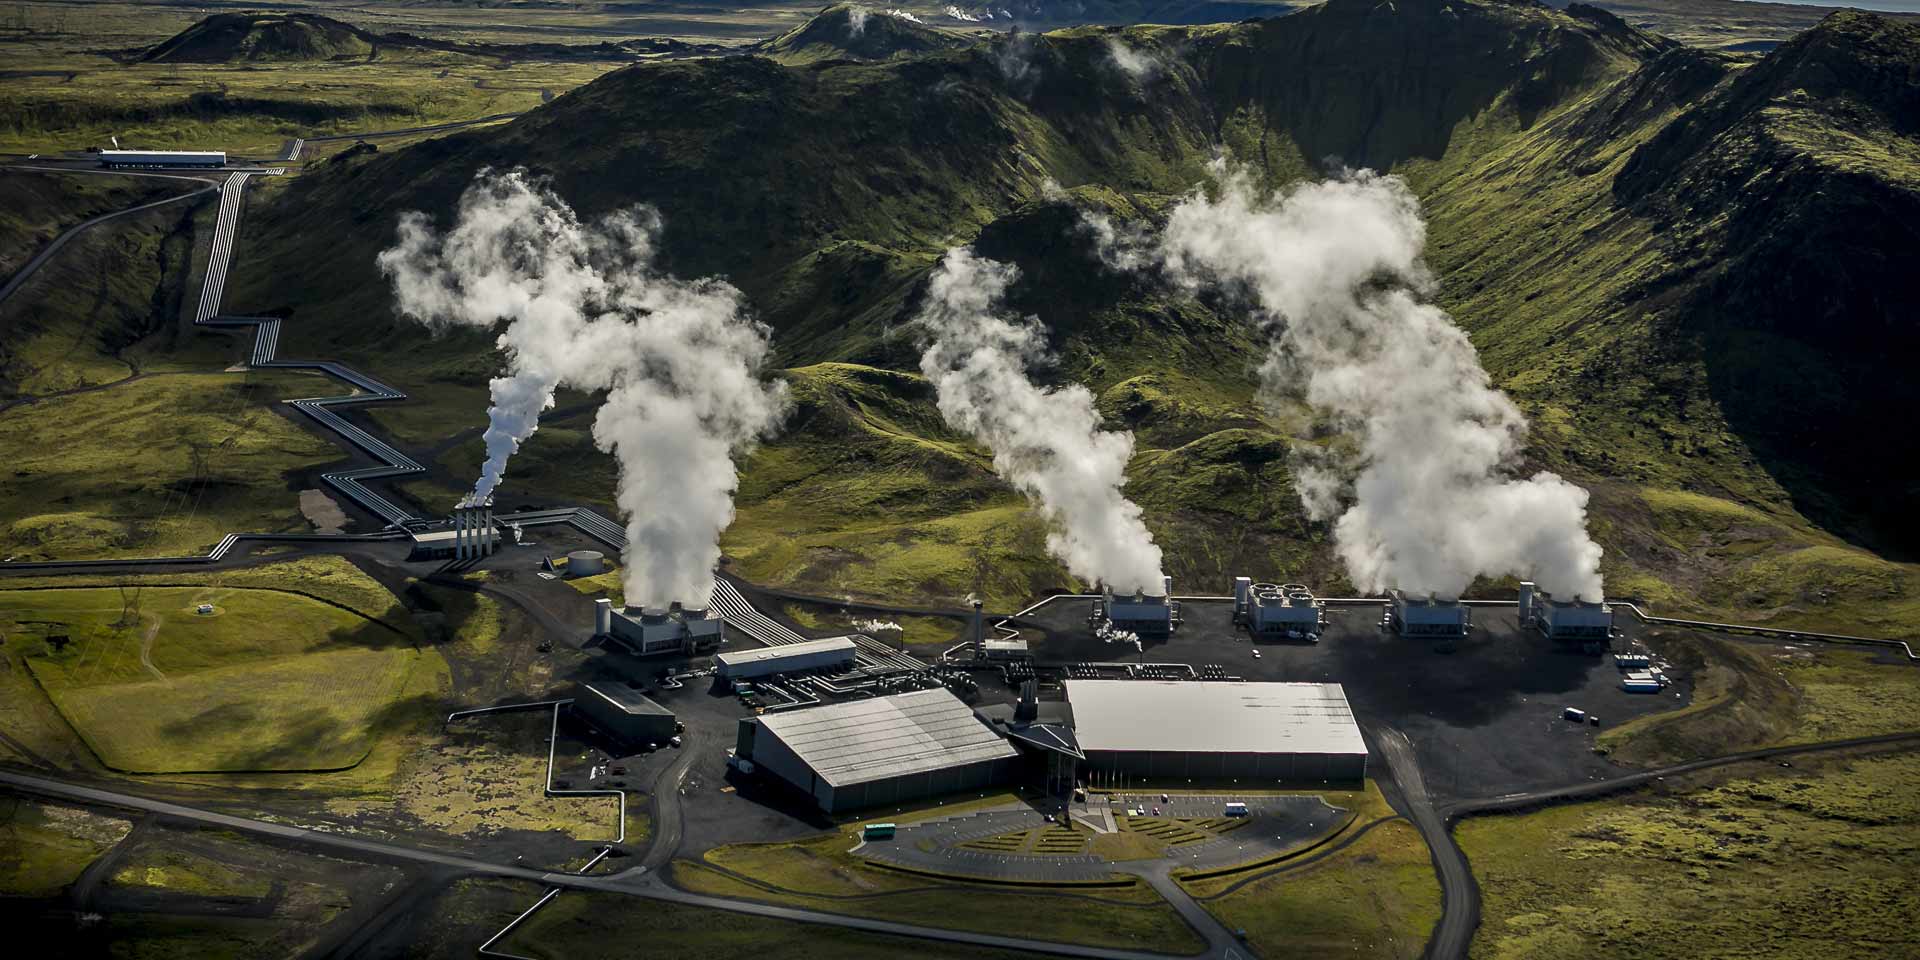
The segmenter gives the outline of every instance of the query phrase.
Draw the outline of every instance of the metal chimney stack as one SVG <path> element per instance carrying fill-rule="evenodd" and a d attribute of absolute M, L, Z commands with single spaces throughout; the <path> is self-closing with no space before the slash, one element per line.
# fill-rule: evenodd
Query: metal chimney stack
<path fill-rule="evenodd" d="M 1031 678 L 1022 683 L 1015 711 L 1014 718 L 1017 722 L 1034 722 L 1038 716 L 1037 682 Z"/>
<path fill-rule="evenodd" d="M 492 512 L 493 501 L 490 497 L 477 499 L 470 496 L 456 506 L 451 517 L 455 534 L 455 558 L 458 562 L 482 559 L 492 553 L 497 543 Z"/>
<path fill-rule="evenodd" d="M 1533 609 L 1536 587 L 1535 583 L 1530 581 L 1521 581 L 1518 590 L 1518 618 L 1522 625 L 1528 622 Z"/>
<path fill-rule="evenodd" d="M 984 634 L 983 601 L 976 599 L 972 603 L 972 625 L 974 652 L 976 657 L 984 656 Z"/>
<path fill-rule="evenodd" d="M 609 636 L 612 632 L 612 604 L 609 598 L 597 598 L 595 602 L 595 636 Z"/>

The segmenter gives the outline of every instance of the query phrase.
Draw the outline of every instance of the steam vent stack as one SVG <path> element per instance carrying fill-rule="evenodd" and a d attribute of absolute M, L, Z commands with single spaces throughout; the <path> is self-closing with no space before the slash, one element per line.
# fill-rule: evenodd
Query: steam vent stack
<path fill-rule="evenodd" d="M 1434 639 L 1450 639 L 1466 637 L 1471 627 L 1471 610 L 1456 599 L 1432 597 L 1418 597 L 1396 590 L 1391 594 L 1389 618 L 1402 637 Z"/>
<path fill-rule="evenodd" d="M 1116 596 L 1109 586 L 1093 603 L 1090 624 L 1097 629 L 1104 623 L 1118 629 L 1129 631 L 1142 637 L 1164 637 L 1170 635 L 1180 623 L 1180 604 L 1172 599 L 1172 577 L 1164 577 L 1157 595 L 1146 591 L 1137 591 L 1131 596 Z"/>

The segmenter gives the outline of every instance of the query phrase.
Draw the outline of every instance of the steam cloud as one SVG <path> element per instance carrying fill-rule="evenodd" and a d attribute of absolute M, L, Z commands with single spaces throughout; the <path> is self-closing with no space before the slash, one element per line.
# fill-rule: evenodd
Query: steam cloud
<path fill-rule="evenodd" d="M 1221 166 L 1217 200 L 1196 191 L 1172 210 L 1160 247 L 1170 274 L 1186 283 L 1215 280 L 1244 285 L 1259 303 L 1273 340 L 1262 370 L 1263 396 L 1276 410 L 1289 399 L 1303 399 L 1357 442 L 1352 450 L 1335 446 L 1295 458 L 1302 500 L 1315 519 L 1335 517 L 1336 545 L 1350 577 L 1362 589 L 1458 597 L 1478 574 L 1530 576 L 1555 595 L 1601 599 L 1600 548 L 1585 532 L 1587 491 L 1545 471 L 1521 480 L 1511 473 L 1528 425 L 1516 406 L 1491 384 L 1470 341 L 1443 311 L 1421 299 L 1432 283 L 1421 257 L 1426 232 L 1417 200 L 1401 179 L 1363 171 L 1265 196 L 1245 173 Z"/>
<path fill-rule="evenodd" d="M 1144 84 L 1156 77 L 1163 68 L 1161 61 L 1151 53 L 1136 50 L 1117 37 L 1109 37 L 1106 44 L 1109 62 L 1133 81 Z"/>
<path fill-rule="evenodd" d="M 848 28 L 850 37 L 857 37 L 863 35 L 870 12 L 868 8 L 860 4 L 850 4 L 847 9 L 848 17 Z"/>
<path fill-rule="evenodd" d="M 392 280 L 401 312 L 435 327 L 489 328 L 508 321 L 497 342 L 507 361 L 507 375 L 492 380 L 486 462 L 474 493 L 488 495 L 501 479 L 510 456 L 534 433 L 558 386 L 609 393 L 597 412 L 592 434 L 598 447 L 615 455 L 619 470 L 617 503 L 627 518 L 624 588 L 629 605 L 705 607 L 711 595 L 720 533 L 730 521 L 737 476 L 731 459 L 771 431 L 784 402 L 784 385 L 759 379 L 770 348 L 766 329 L 744 317 L 741 293 L 716 279 L 684 281 L 662 275 L 653 267 L 661 221 L 652 209 L 638 206 L 586 224 L 543 183 L 518 170 L 498 175 L 482 170 L 460 201 L 456 225 L 442 234 L 418 211 L 401 215 L 398 244 L 378 255 L 379 266 Z"/>
<path fill-rule="evenodd" d="M 999 309 L 1017 269 L 958 248 L 950 250 L 932 278 L 927 301 L 916 320 L 931 340 L 921 359 L 922 372 L 935 384 L 941 413 L 949 424 L 970 434 L 993 449 L 996 471 L 1037 502 L 1052 527 L 1047 549 L 1083 580 L 1105 584 L 1119 592 L 1162 593 L 1161 552 L 1141 519 L 1141 509 L 1121 493 L 1134 444 L 1131 433 L 1102 430 L 1092 394 L 1081 385 L 1044 389 L 1027 376 L 1028 364 L 1043 357 L 1045 342 L 1033 319 L 1011 320 Z"/>

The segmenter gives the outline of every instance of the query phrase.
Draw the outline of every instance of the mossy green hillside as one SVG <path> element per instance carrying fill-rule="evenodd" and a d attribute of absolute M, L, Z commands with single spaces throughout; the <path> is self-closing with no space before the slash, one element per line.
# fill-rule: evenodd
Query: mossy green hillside
<path fill-rule="evenodd" d="M 142 372 L 220 369 L 239 354 L 232 335 L 195 335 L 172 322 L 192 304 L 183 302 L 199 240 L 212 225 L 211 194 L 95 226 L 70 240 L 0 305 L 0 320 L 10 334 L 0 344 L 0 401 L 14 401 L 103 385 Z M 101 197 L 88 186 L 116 179 L 73 175 L 42 179 L 10 176 L 0 180 L 0 188 L 22 185 L 23 215 L 46 230 L 67 222 L 41 207 L 68 196 L 84 210 L 113 201 L 124 208 L 149 194 L 116 193 Z M 192 190 L 193 182 L 151 191 L 153 198 Z M 19 250 L 22 260 L 38 251 L 36 245 Z"/>
<path fill-rule="evenodd" d="M 1482 920 L 1471 953 L 1493 960 L 1573 953 L 1597 957 L 1643 957 L 1901 955 L 1920 945 L 1911 877 L 1920 864 L 1920 848 L 1913 840 L 1920 817 L 1920 757 L 1903 756 L 1801 763 L 1760 773 L 1749 769 L 1718 785 L 1668 787 L 1618 800 L 1562 806 L 1523 815 L 1468 819 L 1454 834 L 1474 867 L 1482 893 Z"/>
<path fill-rule="evenodd" d="M 0 591 L 0 614 L 8 617 L 8 634 L 37 649 L 27 659 L 36 680 L 104 765 L 132 772 L 347 768 L 359 763 L 422 655 L 404 632 L 299 595 L 243 588 L 128 587 Z"/>
<path fill-rule="evenodd" d="M 295 479 L 304 471 L 342 459 L 341 449 L 274 407 L 279 399 L 337 393 L 335 380 L 296 372 L 159 373 L 94 391 L 46 399 L 0 412 L 0 447 L 12 452 L 10 468 L 0 480 L 0 512 L 8 521 L 0 536 L 0 548 L 19 559 L 180 555 L 204 552 L 228 533 L 311 530 L 298 509 L 298 491 L 314 482 Z"/>

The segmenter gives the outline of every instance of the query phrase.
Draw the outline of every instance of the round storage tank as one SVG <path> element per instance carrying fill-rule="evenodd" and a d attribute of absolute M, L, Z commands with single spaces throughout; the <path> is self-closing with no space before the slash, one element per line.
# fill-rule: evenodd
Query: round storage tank
<path fill-rule="evenodd" d="M 605 571 L 605 558 L 601 552 L 588 550 L 571 551 L 567 555 L 567 576 L 572 577 L 594 576 Z"/>

